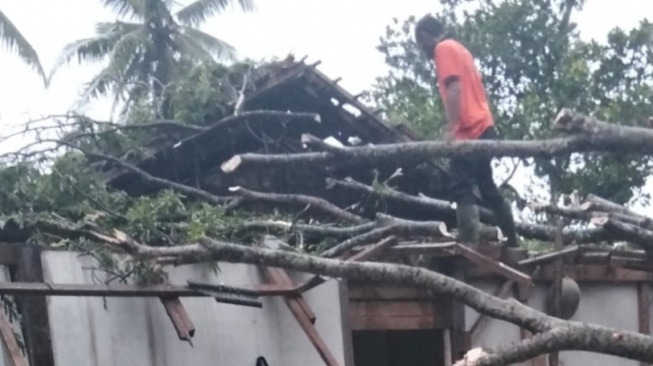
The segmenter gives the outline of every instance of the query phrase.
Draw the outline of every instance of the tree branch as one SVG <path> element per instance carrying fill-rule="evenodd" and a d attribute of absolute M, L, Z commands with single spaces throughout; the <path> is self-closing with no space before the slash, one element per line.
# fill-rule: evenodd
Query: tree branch
<path fill-rule="evenodd" d="M 278 267 L 322 276 L 395 285 L 425 288 L 436 294 L 450 296 L 480 313 L 515 324 L 537 334 L 533 337 L 514 344 L 482 350 L 471 350 L 469 354 L 477 353 L 475 362 L 462 360 L 456 365 L 502 365 L 526 360 L 541 354 L 564 350 L 580 350 L 603 353 L 646 362 L 653 362 L 653 337 L 637 333 L 550 317 L 512 299 L 500 299 L 465 283 L 425 268 L 385 263 L 341 261 L 285 251 L 246 246 L 218 241 L 205 237 L 201 238 L 198 244 L 192 244 L 167 247 L 152 247 L 139 243 L 120 231 L 114 231 L 113 235 L 107 235 L 88 229 L 66 226 L 55 223 L 49 228 L 86 236 L 111 245 L 113 248 L 125 250 L 137 258 L 145 259 L 166 258 L 196 258 L 198 262 L 208 258 L 218 261 Z"/>
<path fill-rule="evenodd" d="M 239 195 L 247 200 L 268 202 L 290 204 L 296 204 L 305 205 L 309 204 L 319 210 L 330 215 L 335 218 L 354 223 L 361 224 L 369 221 L 359 216 L 346 211 L 331 203 L 321 198 L 311 196 L 295 194 L 289 194 L 267 193 L 251 191 L 242 187 L 231 187 L 229 190 L 235 194 Z"/>
<path fill-rule="evenodd" d="M 388 187 L 377 189 L 349 178 L 345 181 L 341 181 L 333 179 L 327 179 L 327 188 L 339 187 L 349 189 L 353 191 L 371 194 L 405 204 L 417 207 L 431 209 L 433 212 L 451 217 L 455 217 L 455 211 L 449 202 L 428 197 L 423 196 L 417 197 L 400 192 Z M 600 229 L 593 229 L 579 230 L 566 228 L 563 232 L 563 236 L 565 243 L 574 243 L 579 244 L 600 242 L 610 238 L 604 230 Z M 527 238 L 548 241 L 554 241 L 556 233 L 556 228 L 552 226 L 543 225 L 521 222 L 516 222 L 515 225 L 519 234 Z M 481 207 L 479 210 L 481 221 L 487 224 L 495 224 L 494 216 L 490 210 Z"/>
<path fill-rule="evenodd" d="M 628 332 L 593 325 L 574 322 L 565 322 L 565 324 L 556 326 L 547 331 L 521 341 L 498 347 L 494 347 L 487 350 L 473 349 L 468 352 L 465 358 L 455 363 L 454 366 L 496 366 L 513 364 L 529 360 L 543 354 L 564 351 L 585 351 L 608 354 L 641 361 L 653 359 L 653 350 L 650 349 L 653 338 L 638 333 Z"/>
<path fill-rule="evenodd" d="M 362 163 L 373 164 L 390 161 L 402 162 L 430 160 L 437 157 L 486 156 L 491 155 L 497 157 L 551 157 L 557 155 L 565 155 L 575 152 L 601 152 L 618 151 L 622 153 L 635 152 L 653 154 L 653 133 L 652 129 L 615 125 L 577 114 L 567 109 L 563 109 L 554 122 L 553 129 L 569 133 L 571 136 L 535 141 L 491 141 L 477 140 L 448 142 L 436 141 L 425 141 L 358 147 L 328 147 L 328 152 L 316 152 L 293 154 L 263 155 L 257 154 L 245 154 L 237 155 L 222 164 L 223 173 L 231 173 L 242 167 L 303 165 L 312 164 L 320 164 L 337 165 Z"/>
<path fill-rule="evenodd" d="M 68 144 L 70 146 L 81 151 L 85 155 L 88 157 L 92 157 L 114 163 L 123 168 L 136 174 L 146 181 L 162 187 L 169 188 L 197 197 L 208 202 L 220 205 L 233 201 L 234 197 L 220 197 L 201 189 L 196 188 L 169 180 L 157 177 L 133 165 L 115 157 L 99 153 L 87 151 L 87 150 Z"/>
<path fill-rule="evenodd" d="M 433 221 L 421 222 L 394 218 L 390 216 L 377 213 L 376 225 L 377 229 L 368 232 L 344 241 L 326 250 L 320 254 L 322 257 L 331 258 L 336 257 L 357 246 L 368 244 L 374 241 L 377 241 L 391 235 L 412 236 L 427 236 L 441 238 L 445 237 L 452 238 L 451 234 L 447 232 L 445 223 Z"/>
<path fill-rule="evenodd" d="M 483 314 L 510 322 L 536 333 L 547 333 L 551 336 L 534 337 L 530 342 L 537 345 L 522 351 L 521 356 L 512 359 L 528 359 L 554 348 L 593 351 L 648 362 L 653 361 L 653 338 L 642 334 L 595 325 L 566 321 L 547 316 L 514 300 L 506 300 L 500 299 L 457 280 L 423 268 L 395 264 L 350 262 L 316 257 L 275 250 L 260 249 L 216 241 L 208 238 L 202 238 L 199 243 L 211 254 L 213 260 L 278 267 L 311 273 L 317 275 L 395 285 L 412 286 L 425 288 L 437 294 L 450 296 Z M 558 327 L 566 331 L 561 336 L 557 332 Z M 498 360 L 485 365 L 499 365 Z"/>
<path fill-rule="evenodd" d="M 372 230 L 375 228 L 375 223 L 371 222 L 355 226 L 347 227 L 336 227 L 320 225 L 297 224 L 292 224 L 288 222 L 278 221 L 252 221 L 243 223 L 238 230 L 248 231 L 249 230 L 280 230 L 296 232 L 301 232 L 305 234 L 323 237 L 346 238 L 363 234 Z"/>

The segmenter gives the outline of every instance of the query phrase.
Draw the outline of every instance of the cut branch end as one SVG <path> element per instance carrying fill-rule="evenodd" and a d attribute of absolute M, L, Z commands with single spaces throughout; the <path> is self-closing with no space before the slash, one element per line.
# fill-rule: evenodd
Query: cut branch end
<path fill-rule="evenodd" d="M 230 159 L 225 162 L 221 165 L 221 170 L 225 173 L 232 173 L 238 169 L 238 168 L 242 163 L 242 159 L 239 155 L 235 155 Z"/>

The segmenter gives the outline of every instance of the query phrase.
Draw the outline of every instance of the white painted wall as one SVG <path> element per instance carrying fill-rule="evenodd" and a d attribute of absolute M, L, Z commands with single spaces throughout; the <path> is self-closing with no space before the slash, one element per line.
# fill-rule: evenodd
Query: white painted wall
<path fill-rule="evenodd" d="M 262 354 L 272 366 L 323 365 L 321 359 L 281 298 L 263 298 L 263 309 L 218 303 L 210 298 L 182 298 L 183 303 L 196 328 L 193 347 L 179 339 L 159 300 L 146 298 L 107 298 L 73 297 L 48 297 L 48 305 L 55 360 L 57 365 L 120 366 L 184 366 L 188 364 L 199 366 L 254 366 L 256 358 Z M 617 286 L 581 283 L 582 296 L 579 308 L 572 320 L 585 321 L 617 328 L 638 331 L 636 285 Z M 347 335 L 343 332 L 339 282 L 332 279 L 303 295 L 317 315 L 316 328 L 341 364 L 345 365 L 345 341 Z M 91 284 L 104 279 L 104 274 L 96 272 L 97 280 L 89 268 L 97 266 L 93 259 L 71 252 L 47 251 L 42 254 L 43 267 L 46 280 L 53 283 L 76 283 Z M 255 266 L 222 263 L 220 272 L 217 276 L 201 265 L 185 266 L 170 269 L 170 279 L 173 284 L 184 285 L 188 279 L 205 282 L 225 283 L 234 286 L 253 287 L 263 282 L 258 270 Z M 499 320 L 490 319 L 483 330 L 473 342 L 473 346 L 496 346 L 520 340 L 520 330 L 515 326 Z M 563 352 L 559 355 L 563 365 L 636 366 L 637 362 L 586 352 Z M 544 308 L 545 287 L 539 286 L 533 290 L 529 305 L 539 310 Z M 491 281 L 479 281 L 470 284 L 492 294 L 502 283 Z M 478 316 L 474 310 L 466 307 L 466 324 L 468 331 Z M 290 273 L 296 283 L 308 279 L 308 275 Z M 6 268 L 0 266 L 0 280 L 9 280 Z M 0 366 L 10 365 L 5 348 L 4 357 L 0 357 Z"/>
<path fill-rule="evenodd" d="M 171 323 L 158 299 L 128 298 L 107 298 L 105 310 L 103 298 L 77 297 L 49 297 L 48 304 L 53 345 L 56 365 L 115 366 L 183 366 L 191 364 L 197 366 L 254 366 L 256 358 L 262 354 L 271 366 L 319 365 L 323 364 L 319 356 L 281 298 L 263 298 L 263 309 L 218 303 L 210 298 L 182 298 L 182 302 L 195 326 L 194 347 L 179 340 Z M 316 327 L 335 356 L 344 366 L 344 353 L 337 280 L 332 280 L 306 293 L 305 298 L 317 316 Z M 171 269 L 170 283 L 184 285 L 188 279 L 205 282 L 223 283 L 234 286 L 252 287 L 262 282 L 258 270 L 254 266 L 221 263 L 220 273 L 216 276 L 201 265 L 185 266 Z M 77 253 L 46 251 L 41 255 L 46 280 L 55 283 L 93 283 L 92 271 L 83 269 L 94 266 L 94 261 L 88 257 L 80 257 Z M 96 273 L 103 280 L 104 275 Z"/>
<path fill-rule="evenodd" d="M 624 285 L 616 286 L 605 284 L 580 283 L 581 299 L 577 312 L 570 320 L 593 323 L 625 330 L 638 331 L 638 306 L 636 285 Z M 472 339 L 472 346 L 476 347 L 504 345 L 520 340 L 520 332 L 518 327 L 500 320 L 490 319 L 483 330 L 476 339 Z M 637 366 L 638 362 L 610 356 L 587 352 L 573 352 L 560 352 L 560 366 L 590 365 L 611 366 Z M 536 286 L 533 291 L 528 305 L 543 312 L 547 288 L 542 286 Z M 478 281 L 470 284 L 490 293 L 494 293 L 501 283 L 492 281 Z M 478 316 L 477 312 L 470 308 L 466 307 L 466 326 L 468 331 Z"/>

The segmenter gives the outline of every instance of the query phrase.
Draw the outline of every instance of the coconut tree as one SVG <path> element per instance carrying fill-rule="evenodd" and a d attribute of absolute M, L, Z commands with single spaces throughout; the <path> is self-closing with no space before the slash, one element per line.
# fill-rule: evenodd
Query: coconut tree
<path fill-rule="evenodd" d="M 104 61 L 106 66 L 87 84 L 81 98 L 84 101 L 113 93 L 116 101 L 125 100 L 127 104 L 137 98 L 145 96 L 160 97 L 166 85 L 174 81 L 180 73 L 181 61 L 206 62 L 232 59 L 235 53 L 232 46 L 221 40 L 196 28 L 209 17 L 224 10 L 235 1 L 231 0 L 197 0 L 175 11 L 176 0 L 102 0 L 103 4 L 113 10 L 118 16 L 118 20 L 114 22 L 97 24 L 95 37 L 78 40 L 66 46 L 48 78 L 49 81 L 57 70 L 75 58 L 80 62 L 93 62 Z M 246 12 L 255 9 L 252 0 L 237 0 L 238 5 Z"/>
<path fill-rule="evenodd" d="M 0 9 L 0 41 L 12 52 L 16 53 L 25 63 L 31 67 L 42 77 L 44 82 L 47 85 L 46 77 L 38 56 L 35 50 L 5 14 Z"/>

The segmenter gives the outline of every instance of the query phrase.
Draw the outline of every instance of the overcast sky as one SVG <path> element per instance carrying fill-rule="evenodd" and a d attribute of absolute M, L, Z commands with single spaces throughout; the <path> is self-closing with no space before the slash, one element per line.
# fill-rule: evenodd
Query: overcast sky
<path fill-rule="evenodd" d="M 235 47 L 241 56 L 257 59 L 275 56 L 282 57 L 291 52 L 298 57 L 308 55 L 310 60 L 323 60 L 320 69 L 333 78 L 342 77 L 341 85 L 355 93 L 370 86 L 375 77 L 384 74 L 383 56 L 375 49 L 382 34 L 393 17 L 403 19 L 410 15 L 417 15 L 437 11 L 438 0 L 397 1 L 391 0 L 255 0 L 258 10 L 252 14 L 233 10 L 217 16 L 206 23 L 203 30 L 226 41 Z M 115 20 L 115 16 L 97 0 L 0 0 L 0 8 L 24 34 L 36 49 L 48 73 L 63 47 L 72 40 L 93 36 L 95 22 Z M 16 57 L 2 49 L 0 60 L 0 121 L 5 132 L 8 126 L 22 123 L 31 118 L 64 113 L 77 98 L 81 85 L 92 77 L 98 70 L 98 66 L 79 66 L 75 63 L 60 70 L 46 92 L 39 77 Z M 633 28 L 645 16 L 653 17 L 650 0 L 587 0 L 583 12 L 575 15 L 583 38 L 603 40 L 607 32 L 614 27 Z M 87 112 L 97 119 L 108 119 L 109 103 L 102 103 Z M 15 140 L 10 146 L 5 141 L 0 149 L 6 151 L 20 142 Z"/>

